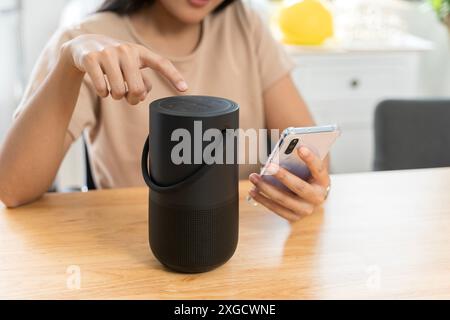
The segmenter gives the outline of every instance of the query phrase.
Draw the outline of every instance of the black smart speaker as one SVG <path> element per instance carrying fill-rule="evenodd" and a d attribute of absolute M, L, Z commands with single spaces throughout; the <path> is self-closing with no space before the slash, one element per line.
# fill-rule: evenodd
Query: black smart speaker
<path fill-rule="evenodd" d="M 232 132 L 239 127 L 239 108 L 237 104 L 227 99 L 205 96 L 177 96 L 156 100 L 150 104 L 150 133 L 144 147 L 142 158 L 142 170 L 144 179 L 151 190 L 149 197 L 149 241 L 152 252 L 162 264 L 175 271 L 193 273 L 209 271 L 223 264 L 231 258 L 235 251 L 238 241 L 239 209 L 238 190 L 237 135 Z"/>

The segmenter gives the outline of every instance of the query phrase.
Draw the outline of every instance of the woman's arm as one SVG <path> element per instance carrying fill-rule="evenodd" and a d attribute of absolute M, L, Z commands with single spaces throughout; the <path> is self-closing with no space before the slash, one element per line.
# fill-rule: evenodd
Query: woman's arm
<path fill-rule="evenodd" d="M 314 121 L 303 99 L 294 84 L 290 75 L 286 75 L 272 86 L 264 92 L 264 100 L 266 123 L 268 129 L 278 129 L 281 131 L 289 127 L 302 127 L 315 125 Z"/>
<path fill-rule="evenodd" d="M 264 100 L 267 129 L 278 129 L 280 132 L 289 127 L 301 127 L 314 126 L 315 123 L 311 114 L 304 100 L 292 80 L 291 75 L 287 75 L 276 83 L 264 93 Z M 324 161 L 325 166 L 329 168 L 329 156 L 327 156 Z"/>
<path fill-rule="evenodd" d="M 306 148 L 302 147 L 296 151 L 298 156 L 304 161 L 310 170 L 312 176 L 307 182 L 284 169 L 274 165 L 270 170 L 274 173 L 274 177 L 284 184 L 291 192 L 287 192 L 276 187 L 262 180 L 260 175 L 254 173 L 250 175 L 250 180 L 255 186 L 250 193 L 254 200 L 260 203 L 281 216 L 292 221 L 297 220 L 303 216 L 311 214 L 317 206 L 319 206 L 324 202 L 330 182 L 327 167 L 328 160 L 322 161 Z M 267 125 L 269 129 L 276 129 L 283 130 L 288 127 L 292 127 L 313 126 L 314 122 L 311 115 L 308 110 L 306 105 L 296 88 L 290 76 L 287 75 L 270 88 L 264 94 L 265 110 Z"/>
<path fill-rule="evenodd" d="M 185 91 L 187 86 L 182 77 L 170 61 L 157 55 L 140 45 L 125 43 L 99 35 L 82 35 L 66 43 L 62 47 L 56 64 L 32 97 L 26 102 L 20 114 L 13 124 L 0 150 L 0 199 L 7 207 L 15 207 L 34 200 L 42 195 L 51 184 L 65 154 L 71 143 L 71 139 L 66 132 L 77 101 L 83 77 L 87 72 L 99 97 L 106 97 L 110 94 L 116 100 L 124 98 L 131 104 L 136 104 L 145 99 L 151 88 L 151 83 L 140 70 L 149 67 L 162 74 L 180 91 Z"/>
<path fill-rule="evenodd" d="M 70 138 L 66 133 L 78 96 L 84 74 L 69 64 L 61 57 L 40 88 L 25 106 L 7 134 L 5 141 L 0 150 L 0 198 L 7 207 L 14 207 L 35 199 L 45 192 L 51 184 L 66 151 L 69 147 L 71 142 Z"/>

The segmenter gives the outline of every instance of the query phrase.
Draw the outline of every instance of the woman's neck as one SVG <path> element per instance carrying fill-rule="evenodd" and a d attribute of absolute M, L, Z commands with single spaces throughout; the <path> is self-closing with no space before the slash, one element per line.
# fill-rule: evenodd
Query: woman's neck
<path fill-rule="evenodd" d="M 156 0 L 152 5 L 130 16 L 131 23 L 141 38 L 152 47 L 156 49 L 163 55 L 176 56 L 180 56 L 187 55 L 195 50 L 201 37 L 202 28 L 201 23 L 195 24 L 187 24 L 182 22 L 172 15 Z"/>

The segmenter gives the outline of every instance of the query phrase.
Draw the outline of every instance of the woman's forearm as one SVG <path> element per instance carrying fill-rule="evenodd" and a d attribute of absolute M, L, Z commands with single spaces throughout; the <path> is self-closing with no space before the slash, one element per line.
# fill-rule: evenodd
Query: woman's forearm
<path fill-rule="evenodd" d="M 44 82 L 32 98 L 27 101 L 20 115 L 13 124 L 0 151 L 0 200 L 10 207 L 17 206 L 35 199 L 45 192 L 52 182 L 70 142 L 66 134 L 78 97 L 82 81 L 85 74 L 89 77 L 97 95 L 103 98 L 110 96 L 117 100 L 126 99 L 131 106 L 145 100 L 152 87 L 151 80 L 147 74 L 140 71 L 150 67 L 169 80 L 179 92 L 187 91 L 188 87 L 181 74 L 170 61 L 141 45 L 124 42 L 101 35 L 85 34 L 66 42 L 62 47 L 58 61 Z"/>
<path fill-rule="evenodd" d="M 52 183 L 69 143 L 66 139 L 66 132 L 76 104 L 84 74 L 69 63 L 69 57 L 64 52 L 64 47 L 56 64 L 43 83 L 26 103 L 9 131 L 3 144 L 0 148 L 0 200 L 10 207 L 15 207 L 33 200 L 42 195 Z"/>

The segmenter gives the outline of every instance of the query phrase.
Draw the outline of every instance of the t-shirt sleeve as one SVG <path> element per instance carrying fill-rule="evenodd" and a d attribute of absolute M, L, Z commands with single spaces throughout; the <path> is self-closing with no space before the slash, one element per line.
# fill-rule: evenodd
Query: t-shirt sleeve
<path fill-rule="evenodd" d="M 281 44 L 277 41 L 274 38 L 266 23 L 264 23 L 259 15 L 248 7 L 247 10 L 247 14 L 252 32 L 251 35 L 254 42 L 254 48 L 258 61 L 261 83 L 261 85 L 264 91 L 268 89 L 272 86 L 279 80 L 291 72 L 295 65 L 292 59 L 285 51 Z"/>
<path fill-rule="evenodd" d="M 63 29 L 56 32 L 46 45 L 35 66 L 30 77 L 28 84 L 21 101 L 14 114 L 14 119 L 18 116 L 28 102 L 44 82 L 49 74 L 56 64 L 61 47 L 64 43 L 72 39 L 83 32 L 79 29 Z M 86 76 L 83 81 L 74 111 L 68 127 L 68 132 L 74 141 L 80 136 L 85 127 L 95 126 L 96 121 L 95 110 L 97 107 L 98 101 L 89 81 Z"/>

